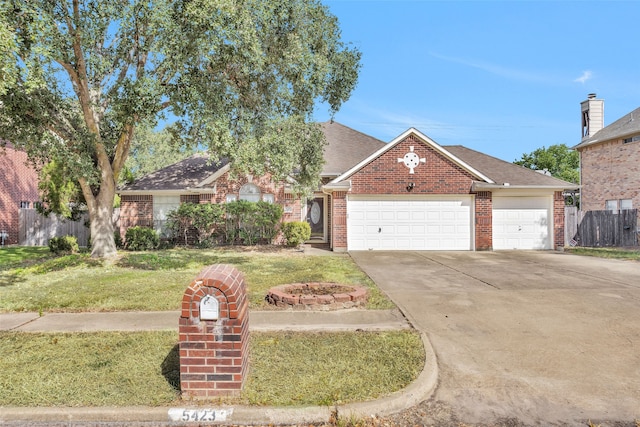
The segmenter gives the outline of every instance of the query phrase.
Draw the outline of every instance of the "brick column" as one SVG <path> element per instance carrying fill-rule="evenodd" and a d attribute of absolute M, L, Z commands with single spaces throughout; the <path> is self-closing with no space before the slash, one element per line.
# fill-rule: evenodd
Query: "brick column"
<path fill-rule="evenodd" d="M 331 247 L 334 252 L 346 252 L 348 244 L 347 239 L 347 219 L 346 192 L 334 192 L 332 195 L 332 223 L 331 240 L 332 244 Z"/>
<path fill-rule="evenodd" d="M 554 221 L 554 245 L 553 249 L 557 249 L 565 247 L 565 202 L 564 197 L 562 191 L 555 191 L 554 194 L 553 213 Z"/>
<path fill-rule="evenodd" d="M 475 250 L 492 250 L 492 193 L 488 191 L 481 191 L 476 194 L 475 199 Z"/>
<path fill-rule="evenodd" d="M 249 341 L 248 318 L 248 299 L 246 293 L 246 286 L 243 274 L 230 265 L 219 264 L 205 267 L 185 292 L 182 302 L 182 312 L 179 321 L 180 377 L 183 399 L 205 399 L 218 396 L 239 394 L 248 370 Z M 207 294 L 219 302 L 219 314 L 217 320 L 201 320 L 200 303 Z"/>

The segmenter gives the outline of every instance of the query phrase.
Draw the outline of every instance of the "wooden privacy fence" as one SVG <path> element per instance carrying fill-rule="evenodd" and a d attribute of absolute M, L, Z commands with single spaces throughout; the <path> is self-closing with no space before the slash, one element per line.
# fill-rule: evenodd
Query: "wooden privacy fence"
<path fill-rule="evenodd" d="M 607 210 L 599 211 L 579 211 L 576 207 L 566 206 L 565 211 L 565 244 L 573 246 L 598 247 L 619 247 L 638 246 L 638 232 L 637 223 L 638 213 L 637 209 L 614 211 Z"/>
<path fill-rule="evenodd" d="M 23 209 L 19 209 L 19 245 L 26 246 L 47 246 L 50 239 L 54 237 L 61 237 L 67 235 L 76 236 L 79 246 L 88 246 L 90 235 L 90 231 L 87 226 L 89 223 L 89 217 L 88 213 L 83 214 L 78 221 L 73 221 L 51 214 L 47 217 L 39 214 L 36 209 Z M 119 209 L 114 209 L 113 220 L 116 227 L 118 222 L 119 214 Z"/>

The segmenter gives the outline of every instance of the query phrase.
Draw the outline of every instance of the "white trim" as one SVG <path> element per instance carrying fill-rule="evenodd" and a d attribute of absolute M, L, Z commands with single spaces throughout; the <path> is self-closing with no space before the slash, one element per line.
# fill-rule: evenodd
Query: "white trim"
<path fill-rule="evenodd" d="M 225 173 L 229 171 L 231 166 L 230 163 L 228 163 L 219 169 L 214 173 L 196 185 L 196 187 L 202 187 L 208 185 L 216 180 Z"/>
<path fill-rule="evenodd" d="M 414 128 L 409 129 L 384 146 L 349 170 L 333 180 L 328 184 L 336 184 L 350 177 L 369 163 L 379 157 L 392 148 L 401 142 L 405 140 L 408 136 L 413 135 L 419 138 L 426 144 L 470 173 L 488 183 L 492 184 L 495 182 L 463 161 L 446 150 L 430 138 Z"/>

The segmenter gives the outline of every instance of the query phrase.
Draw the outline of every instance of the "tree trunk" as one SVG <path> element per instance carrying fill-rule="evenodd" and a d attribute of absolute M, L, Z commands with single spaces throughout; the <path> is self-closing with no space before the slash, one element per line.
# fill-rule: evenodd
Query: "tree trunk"
<path fill-rule="evenodd" d="M 92 249 L 91 254 L 91 258 L 108 258 L 117 256 L 117 249 L 115 243 L 113 222 L 112 220 L 114 192 L 103 188 L 92 207 L 90 203 L 89 207 L 91 244 Z"/>

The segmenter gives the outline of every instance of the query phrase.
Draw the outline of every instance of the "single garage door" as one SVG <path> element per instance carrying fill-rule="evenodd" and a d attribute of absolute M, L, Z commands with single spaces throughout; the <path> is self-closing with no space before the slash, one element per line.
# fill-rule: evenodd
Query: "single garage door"
<path fill-rule="evenodd" d="M 494 197 L 493 202 L 492 224 L 493 234 L 493 249 L 497 250 L 524 249 L 551 249 L 551 230 L 549 221 L 552 199 L 548 197 Z"/>
<path fill-rule="evenodd" d="M 445 198 L 437 199 L 406 196 L 402 197 L 395 196 L 387 198 L 382 197 L 370 198 L 350 196 L 347 202 L 347 242 L 349 250 L 471 250 L 471 197 L 463 196 L 453 199 Z"/>

